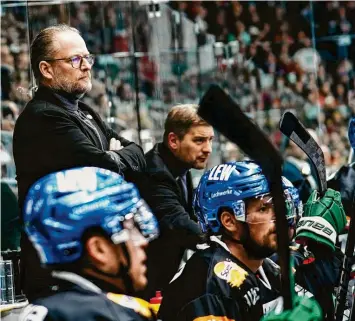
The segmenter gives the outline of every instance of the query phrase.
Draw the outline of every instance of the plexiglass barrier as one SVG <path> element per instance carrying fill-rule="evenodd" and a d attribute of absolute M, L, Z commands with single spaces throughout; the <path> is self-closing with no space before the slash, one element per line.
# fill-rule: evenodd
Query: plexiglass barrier
<path fill-rule="evenodd" d="M 293 110 L 308 128 L 314 129 L 323 145 L 333 171 L 346 159 L 349 149 L 346 137 L 347 122 L 354 110 L 354 24 L 349 18 L 354 11 L 354 2 L 293 3 L 215 2 L 198 3 L 180 2 L 160 3 L 145 1 L 135 2 L 123 1 L 61 1 L 33 2 L 4 1 L 1 5 L 2 22 L 2 88 L 1 93 L 3 118 L 2 129 L 11 132 L 16 118 L 31 96 L 31 89 L 36 85 L 30 71 L 29 47 L 32 40 L 42 28 L 59 23 L 66 23 L 78 29 L 86 42 L 89 51 L 97 56 L 93 69 L 93 89 L 84 97 L 84 101 L 94 108 L 118 131 L 128 138 L 141 143 L 145 151 L 162 138 L 164 121 L 170 107 L 182 103 L 197 103 L 203 93 L 211 83 L 217 83 L 227 90 L 240 105 L 245 112 L 261 126 L 278 147 L 285 148 L 282 135 L 277 129 L 280 117 L 285 110 Z M 217 137 L 210 167 L 223 160 L 238 159 L 242 157 L 240 151 L 221 137 Z M 328 14 L 329 20 L 321 19 L 321 13 Z"/>

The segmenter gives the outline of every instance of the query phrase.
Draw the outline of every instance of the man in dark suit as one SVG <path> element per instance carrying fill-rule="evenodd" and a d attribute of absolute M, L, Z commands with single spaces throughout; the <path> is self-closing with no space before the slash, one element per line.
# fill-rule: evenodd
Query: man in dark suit
<path fill-rule="evenodd" d="M 192 210 L 192 201 L 193 189 L 190 169 L 204 169 L 211 153 L 214 134 L 213 128 L 197 115 L 197 105 L 178 105 L 171 109 L 166 120 L 163 142 L 156 144 L 146 155 L 146 179 L 140 183 L 140 191 L 159 221 L 161 232 L 160 238 L 152 242 L 148 249 L 148 287 L 143 295 L 147 300 L 154 295 L 154 291 L 164 289 L 177 271 L 182 258 L 186 249 L 195 249 L 197 243 L 201 242 L 202 237 L 200 228 L 196 222 Z"/>
<path fill-rule="evenodd" d="M 21 209 L 28 190 L 35 181 L 52 172 L 82 166 L 94 166 L 104 168 L 128 176 L 144 170 L 145 162 L 143 150 L 137 145 L 121 137 L 108 126 L 93 109 L 80 101 L 84 94 L 92 89 L 91 76 L 91 69 L 94 63 L 94 56 L 89 53 L 85 43 L 77 29 L 64 25 L 58 25 L 43 29 L 35 38 L 31 45 L 31 65 L 38 84 L 38 89 L 17 120 L 14 131 L 13 149 L 19 192 L 19 204 Z M 49 273 L 45 270 L 40 268 L 40 263 L 36 252 L 24 233 L 21 242 L 21 260 L 24 290 L 30 301 L 41 294 L 42 290 L 47 291 L 50 285 Z"/>

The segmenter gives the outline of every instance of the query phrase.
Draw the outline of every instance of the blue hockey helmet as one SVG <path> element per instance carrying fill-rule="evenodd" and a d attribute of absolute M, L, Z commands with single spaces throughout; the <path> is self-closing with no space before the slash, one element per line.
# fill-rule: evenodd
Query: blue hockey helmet
<path fill-rule="evenodd" d="M 153 214 L 132 183 L 125 182 L 121 176 L 109 170 L 93 167 L 82 167 L 65 170 L 50 174 L 38 180 L 29 190 L 24 205 L 24 219 L 25 231 L 39 254 L 42 263 L 47 265 L 68 263 L 75 261 L 81 257 L 83 250 L 81 239 L 86 230 L 93 227 L 100 227 L 115 244 L 126 242 L 130 237 L 123 225 L 125 220 L 133 219 L 137 227 L 145 238 L 149 241 L 158 236 L 158 224 Z"/>
<path fill-rule="evenodd" d="M 197 216 L 199 224 L 203 232 L 209 232 L 218 233 L 220 229 L 221 225 L 218 215 L 220 208 L 230 208 L 234 213 L 237 220 L 246 222 L 246 206 L 244 200 L 269 194 L 270 190 L 266 177 L 263 174 L 260 166 L 252 161 L 243 161 L 239 162 L 231 162 L 218 165 L 204 173 L 196 190 L 193 203 L 195 213 Z M 286 199 L 288 206 L 287 218 L 291 220 L 295 216 L 293 201 L 292 203 L 290 194 Z"/>
<path fill-rule="evenodd" d="M 300 197 L 298 189 L 289 181 L 286 177 L 282 176 L 282 181 L 286 198 L 287 200 L 290 197 L 293 204 L 292 209 L 294 211 L 294 215 L 297 220 L 303 215 L 303 203 Z"/>

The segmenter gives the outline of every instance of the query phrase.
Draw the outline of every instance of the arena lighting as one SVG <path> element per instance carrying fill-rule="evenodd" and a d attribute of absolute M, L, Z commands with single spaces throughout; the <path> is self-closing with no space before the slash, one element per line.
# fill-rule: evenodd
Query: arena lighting
<path fill-rule="evenodd" d="M 157 17 L 158 19 L 161 16 L 160 7 L 158 3 L 150 3 L 148 6 L 148 17 L 151 18 Z"/>
<path fill-rule="evenodd" d="M 154 0 L 152 1 L 139 1 L 139 5 L 147 5 L 148 17 L 150 18 L 154 18 L 154 17 L 158 18 L 161 17 L 160 5 L 161 3 L 165 3 L 169 2 L 164 0 L 162 1 L 158 0 Z"/>

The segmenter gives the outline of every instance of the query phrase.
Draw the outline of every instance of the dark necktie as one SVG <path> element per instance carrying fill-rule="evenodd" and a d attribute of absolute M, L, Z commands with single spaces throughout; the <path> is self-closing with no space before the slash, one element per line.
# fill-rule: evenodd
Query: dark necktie
<path fill-rule="evenodd" d="M 184 198 L 187 204 L 188 202 L 188 194 L 186 178 L 186 174 L 180 176 L 178 176 L 177 181 L 181 191 L 182 191 Z"/>

